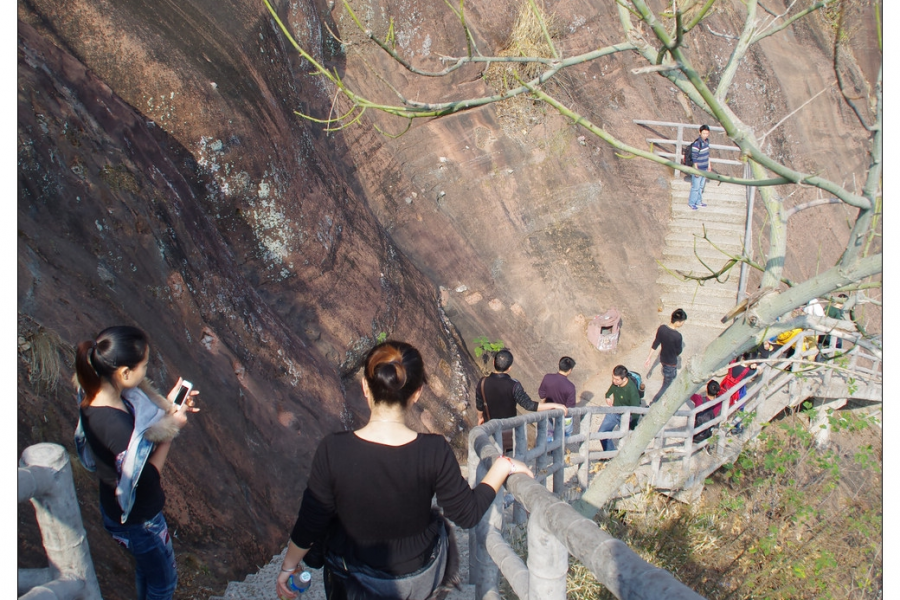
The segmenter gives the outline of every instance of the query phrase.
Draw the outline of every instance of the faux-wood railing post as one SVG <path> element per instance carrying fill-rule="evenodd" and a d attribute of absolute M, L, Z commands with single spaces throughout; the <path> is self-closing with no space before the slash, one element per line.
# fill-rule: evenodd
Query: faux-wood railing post
<path fill-rule="evenodd" d="M 566 575 L 568 568 L 568 551 L 565 545 L 552 534 L 544 529 L 540 524 L 543 519 L 531 518 L 528 523 L 527 533 L 528 543 L 529 600 L 566 600 Z"/>
<path fill-rule="evenodd" d="M 18 478 L 18 502 L 30 499 L 34 507 L 50 569 L 20 569 L 20 577 L 30 590 L 20 589 L 21 598 L 78 598 L 88 600 L 102 600 L 90 553 L 75 491 L 70 461 L 64 448 L 58 444 L 41 443 L 26 448 L 19 461 Z M 49 579 L 41 581 L 33 576 L 36 572 Z"/>
<path fill-rule="evenodd" d="M 483 480 L 488 470 L 475 451 L 470 440 L 468 451 L 468 480 L 470 488 L 475 488 L 478 483 Z M 469 583 L 474 585 L 478 577 L 479 565 L 477 561 L 477 554 L 479 546 L 484 547 L 484 539 L 479 540 L 477 525 L 475 529 L 469 536 Z"/>
<path fill-rule="evenodd" d="M 654 450 L 651 456 L 652 482 L 657 482 L 659 481 L 662 459 L 662 455 L 664 450 L 665 430 L 666 432 L 665 426 L 651 442 L 650 447 Z"/>
<path fill-rule="evenodd" d="M 553 464 L 558 465 L 563 464 L 566 444 L 565 427 L 565 417 L 559 417 L 554 420 L 554 441 L 558 442 L 558 446 L 551 451 Z M 554 493 L 558 495 L 564 494 L 565 486 L 565 474 L 563 469 L 558 469 L 553 474 L 553 479 L 552 488 Z"/>
<path fill-rule="evenodd" d="M 695 421 L 697 412 L 692 409 L 687 417 L 685 426 L 686 436 L 684 442 L 684 456 L 682 466 L 684 475 L 688 475 L 690 473 L 691 463 L 693 459 L 693 442 L 694 430 L 696 426 Z"/>
<path fill-rule="evenodd" d="M 580 428 L 580 433 L 584 436 L 579 448 L 579 453 L 582 457 L 582 461 L 578 468 L 578 480 L 582 490 L 586 490 L 588 486 L 589 470 L 590 466 L 589 461 L 589 455 L 591 428 L 592 413 L 587 411 L 581 419 Z"/>
<path fill-rule="evenodd" d="M 515 440 L 514 453 L 516 459 L 526 462 L 527 442 L 527 424 L 523 424 L 517 425 L 514 431 Z M 527 519 L 527 515 L 523 507 L 517 501 L 513 507 L 513 522 L 517 524 L 523 524 Z M 544 433 L 544 442 L 546 445 L 546 433 Z"/>
<path fill-rule="evenodd" d="M 486 543 L 489 530 L 493 527 L 502 531 L 502 496 L 498 495 L 491 506 L 470 534 L 470 553 L 469 557 L 470 571 L 470 583 L 475 585 L 477 599 L 500 600 L 499 589 L 499 569 L 487 552 Z M 468 445 L 469 483 L 472 488 L 484 478 L 490 467 L 481 460 L 481 451 L 484 447 L 484 442 L 478 442 L 474 432 L 470 432 Z M 494 447 L 495 457 L 503 454 L 496 449 L 502 449 L 501 429 L 498 428 L 497 433 L 489 438 L 495 443 Z"/>
<path fill-rule="evenodd" d="M 475 586 L 475 598 L 481 600 L 500 600 L 499 583 L 500 570 L 489 554 L 487 548 L 488 531 L 492 528 L 503 531 L 503 520 L 501 508 L 503 501 L 502 495 L 498 495 L 486 514 L 475 528 L 475 537 L 477 541 L 474 555 L 475 559 L 469 564 L 474 564 L 475 568 L 472 572 L 471 578 Z"/>

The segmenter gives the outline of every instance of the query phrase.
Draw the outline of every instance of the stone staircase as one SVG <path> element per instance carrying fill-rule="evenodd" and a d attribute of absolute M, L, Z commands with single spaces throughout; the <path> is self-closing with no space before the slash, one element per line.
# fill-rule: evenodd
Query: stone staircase
<path fill-rule="evenodd" d="M 714 270 L 720 269 L 729 258 L 703 238 L 705 228 L 707 237 L 716 246 L 727 253 L 740 254 L 743 242 L 746 218 L 746 187 L 708 180 L 702 199 L 708 206 L 695 211 L 688 207 L 690 184 L 679 177 L 671 181 L 672 215 L 657 280 L 661 291 L 659 306 L 664 317 L 679 307 L 688 313 L 688 323 L 693 327 L 710 328 L 713 336 L 723 329 L 721 319 L 736 303 L 740 267 L 734 268 L 721 278 L 721 282 L 714 280 L 705 281 L 702 286 L 695 281 L 683 281 L 677 275 L 678 271 L 706 276 L 711 272 L 704 264 Z"/>

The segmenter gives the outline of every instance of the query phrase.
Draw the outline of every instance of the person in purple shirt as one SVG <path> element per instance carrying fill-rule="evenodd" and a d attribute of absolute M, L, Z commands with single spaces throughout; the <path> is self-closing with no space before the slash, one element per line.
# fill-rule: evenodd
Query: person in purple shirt
<path fill-rule="evenodd" d="M 576 390 L 574 384 L 569 380 L 569 376 L 576 363 L 571 357 L 565 356 L 559 360 L 557 373 L 546 374 L 541 382 L 538 393 L 542 401 L 565 405 L 568 409 L 576 406 Z M 570 436 L 573 431 L 573 418 L 566 416 L 565 421 L 565 435 Z M 552 431 L 548 431 L 548 441 L 552 441 Z"/>

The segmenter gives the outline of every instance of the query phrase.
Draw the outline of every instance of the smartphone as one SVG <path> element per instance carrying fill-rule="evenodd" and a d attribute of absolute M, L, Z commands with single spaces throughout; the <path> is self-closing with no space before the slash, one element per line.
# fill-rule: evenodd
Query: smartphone
<path fill-rule="evenodd" d="M 192 383 L 186 380 L 183 380 L 174 402 L 180 411 L 183 407 L 183 404 L 185 400 L 189 395 L 192 389 L 193 385 Z"/>

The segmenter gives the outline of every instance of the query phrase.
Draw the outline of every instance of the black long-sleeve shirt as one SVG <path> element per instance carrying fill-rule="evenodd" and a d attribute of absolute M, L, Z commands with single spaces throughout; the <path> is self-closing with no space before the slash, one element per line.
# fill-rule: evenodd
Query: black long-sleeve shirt
<path fill-rule="evenodd" d="M 352 431 L 327 435 L 317 449 L 297 520 L 290 538 L 298 547 L 308 548 L 328 532 L 327 547 L 350 563 L 361 564 L 397 575 L 409 574 L 421 567 L 428 558 L 439 531 L 439 524 L 431 519 L 432 496 L 436 496 L 445 516 L 463 528 L 471 528 L 478 523 L 495 496 L 494 490 L 482 482 L 473 491 L 462 476 L 453 452 L 442 435 L 419 434 L 415 440 L 401 446 L 389 446 L 360 439 Z"/>
<path fill-rule="evenodd" d="M 682 335 L 676 330 L 665 325 L 660 325 L 657 331 L 656 336 L 651 347 L 654 351 L 657 347 L 662 346 L 659 359 L 662 364 L 670 366 L 677 366 L 677 357 L 681 354 L 683 347 Z"/>
<path fill-rule="evenodd" d="M 518 404 L 528 411 L 536 411 L 539 405 L 536 401 L 532 400 L 524 390 L 520 382 L 512 378 L 507 373 L 494 373 L 483 379 L 484 393 L 483 395 L 481 381 L 476 388 L 476 409 L 481 412 L 486 412 L 486 420 L 505 418 L 516 416 L 515 404 Z M 485 397 L 486 395 L 489 403 L 487 412 L 484 408 Z"/>

